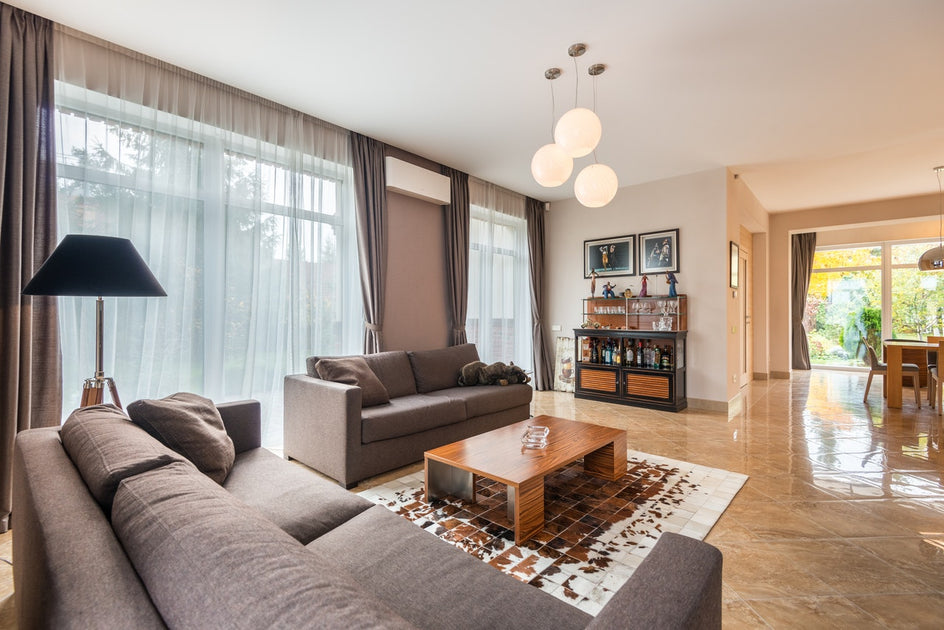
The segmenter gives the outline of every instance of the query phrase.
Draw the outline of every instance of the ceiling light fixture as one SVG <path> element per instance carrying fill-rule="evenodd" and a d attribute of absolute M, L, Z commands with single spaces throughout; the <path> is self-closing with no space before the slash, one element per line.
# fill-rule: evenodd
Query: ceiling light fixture
<path fill-rule="evenodd" d="M 924 271 L 940 271 L 944 270 L 944 185 L 942 185 L 942 172 L 944 172 L 944 166 L 938 166 L 933 169 L 936 173 L 939 186 L 939 245 L 924 252 L 920 257 L 918 261 L 918 269 Z"/>
<path fill-rule="evenodd" d="M 570 176 L 573 170 L 573 159 L 594 153 L 594 163 L 582 169 L 575 180 L 574 188 L 575 196 L 582 205 L 595 208 L 605 206 L 614 198 L 619 186 L 616 174 L 609 166 L 597 163 L 595 151 L 602 136 L 602 125 L 596 113 L 596 77 L 605 71 L 606 66 L 602 64 L 592 64 L 587 71 L 594 78 L 593 109 L 579 107 L 577 102 L 579 91 L 579 72 L 575 72 L 575 96 L 574 108 L 565 113 L 554 126 L 553 120 L 556 114 L 554 107 L 553 86 L 551 86 L 553 143 L 542 146 L 533 156 L 531 165 L 532 175 L 539 184 L 546 187 L 555 187 L 564 183 Z M 577 67 L 576 59 L 588 50 L 585 44 L 578 43 L 568 47 L 568 54 L 574 61 L 575 71 Z M 552 81 L 561 75 L 560 68 L 550 68 L 545 73 L 545 78 Z"/>

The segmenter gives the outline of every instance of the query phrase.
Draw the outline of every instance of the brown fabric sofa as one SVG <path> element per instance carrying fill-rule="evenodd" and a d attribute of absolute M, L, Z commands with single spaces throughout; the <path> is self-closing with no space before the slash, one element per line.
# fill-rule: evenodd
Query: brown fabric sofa
<path fill-rule="evenodd" d="M 16 436 L 14 468 L 14 571 L 16 606 L 19 628 L 412 628 L 719 628 L 721 620 L 721 555 L 713 546 L 681 536 L 665 533 L 635 573 L 595 619 L 560 600 L 500 572 L 394 514 L 259 448 L 259 405 L 249 402 L 218 406 L 237 453 L 234 467 L 221 485 L 147 435 L 141 435 L 131 423 L 112 418 L 101 433 L 93 430 L 88 451 L 99 453 L 98 463 L 65 450 L 59 429 L 31 429 Z"/>
<path fill-rule="evenodd" d="M 321 356 L 307 359 L 307 374 L 286 376 L 284 384 L 284 453 L 288 458 L 297 460 L 335 479 L 348 489 L 365 478 L 422 460 L 424 451 L 529 418 L 533 389 L 528 385 L 458 387 L 459 370 L 465 365 L 480 358 L 473 343 L 448 348 L 417 352 L 395 351 L 382 352 L 362 357 L 389 393 L 390 403 L 367 407 L 361 405 L 361 390 L 358 386 L 324 380 L 316 369 Z"/>

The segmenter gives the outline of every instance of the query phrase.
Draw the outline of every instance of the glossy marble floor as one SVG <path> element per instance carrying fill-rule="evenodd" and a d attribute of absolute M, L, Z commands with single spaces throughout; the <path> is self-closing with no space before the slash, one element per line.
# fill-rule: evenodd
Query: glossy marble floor
<path fill-rule="evenodd" d="M 918 411 L 907 395 L 902 410 L 886 410 L 881 397 L 881 385 L 872 388 L 868 405 L 861 401 L 866 376 L 841 372 L 797 373 L 792 380 L 759 381 L 745 389 L 745 411 L 731 416 L 698 412 L 664 413 L 574 399 L 570 394 L 538 393 L 534 411 L 625 428 L 632 449 L 747 474 L 751 476 L 706 539 L 724 552 L 724 628 L 944 628 L 944 461 L 939 416 L 925 405 Z"/>
<path fill-rule="evenodd" d="M 751 476 L 706 539 L 724 552 L 724 628 L 944 628 L 944 455 L 942 451 L 940 416 L 924 404 L 919 411 L 907 395 L 902 410 L 885 409 L 880 386 L 873 385 L 868 405 L 861 402 L 866 376 L 841 372 L 797 372 L 792 380 L 759 381 L 744 389 L 744 411 L 732 415 L 687 410 L 677 414 L 574 399 L 571 394 L 540 392 L 535 395 L 534 411 L 627 429 L 630 449 L 747 474 Z M 12 580 L 8 565 L 0 561 L 0 628 L 12 627 Z M 10 533 L 0 535 L 0 558 L 10 558 Z M 362 483 L 359 489 L 405 474 L 403 469 Z"/>

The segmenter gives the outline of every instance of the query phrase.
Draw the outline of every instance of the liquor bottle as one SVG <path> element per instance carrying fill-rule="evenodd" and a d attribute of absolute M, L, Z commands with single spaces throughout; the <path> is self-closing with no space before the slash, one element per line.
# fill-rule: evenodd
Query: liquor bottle
<path fill-rule="evenodd" d="M 662 364 L 662 368 L 668 370 L 672 368 L 671 351 L 670 346 L 666 345 L 663 351 L 661 360 Z"/>
<path fill-rule="evenodd" d="M 591 346 L 590 363 L 599 363 L 600 359 L 598 343 L 598 339 L 591 339 Z"/>
<path fill-rule="evenodd" d="M 645 367 L 645 358 L 643 344 L 641 339 L 637 341 L 636 364 L 637 367 Z"/>
<path fill-rule="evenodd" d="M 646 345 L 644 351 L 644 367 L 649 368 L 652 366 L 652 349 L 650 340 L 646 339 Z"/>
<path fill-rule="evenodd" d="M 607 365 L 612 364 L 612 348 L 610 339 L 604 342 L 603 363 Z"/>
<path fill-rule="evenodd" d="M 623 354 L 621 345 L 622 341 L 620 340 L 615 342 L 614 351 L 614 364 L 617 366 L 621 366 L 622 362 Z"/>
<path fill-rule="evenodd" d="M 632 339 L 628 339 L 626 344 L 625 353 L 624 364 L 628 367 L 634 367 L 634 343 Z"/>
<path fill-rule="evenodd" d="M 661 368 L 661 360 L 662 352 L 659 346 L 655 345 L 653 352 L 653 367 L 659 369 L 657 368 Z"/>

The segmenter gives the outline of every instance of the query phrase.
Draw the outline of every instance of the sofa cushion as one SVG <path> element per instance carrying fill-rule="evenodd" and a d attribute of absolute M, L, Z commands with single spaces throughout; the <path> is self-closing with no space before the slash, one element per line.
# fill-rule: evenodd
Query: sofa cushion
<path fill-rule="evenodd" d="M 256 509 L 281 529 L 304 544 L 345 522 L 373 505 L 370 501 L 349 492 L 300 465 L 289 463 L 266 449 L 257 448 L 237 455 L 234 466 L 224 483 L 223 488 L 248 505 Z"/>
<path fill-rule="evenodd" d="M 429 396 L 441 397 L 460 401 L 464 404 L 467 417 L 472 418 L 503 411 L 531 403 L 533 391 L 529 385 L 521 384 L 514 384 L 505 386 L 463 387 L 455 387 L 429 392 Z"/>
<path fill-rule="evenodd" d="M 409 624 L 357 583 L 337 565 L 310 552 L 289 535 L 205 477 L 177 463 L 124 480 L 116 496 L 112 518 L 115 531 L 168 627 L 209 628 L 383 627 L 408 628 Z"/>
<path fill-rule="evenodd" d="M 391 398 L 413 394 L 417 393 L 415 380 L 409 358 L 405 351 L 386 351 L 362 356 L 384 386 Z M 313 356 L 306 359 L 307 374 L 315 378 L 325 378 L 318 372 L 317 365 L 318 361 L 327 358 L 342 358 L 340 357 L 325 357 Z"/>
<path fill-rule="evenodd" d="M 426 393 L 437 390 L 457 386 L 461 368 L 468 363 L 479 360 L 478 354 L 474 344 L 463 344 L 434 350 L 408 352 L 418 393 Z"/>
<path fill-rule="evenodd" d="M 391 398 L 410 395 L 417 393 L 416 384 L 408 355 L 406 351 L 387 351 L 372 354 L 364 355 L 365 360 L 387 389 Z"/>
<path fill-rule="evenodd" d="M 128 405 L 128 413 L 133 421 L 167 446 L 187 458 L 202 472 L 218 483 L 223 483 L 233 464 L 236 452 L 233 443 L 227 434 L 219 412 L 211 400 L 194 394 L 181 392 L 158 400 L 138 400 Z"/>
<path fill-rule="evenodd" d="M 61 429 L 60 435 L 64 449 L 78 470 L 91 494 L 102 507 L 106 515 L 110 513 L 111 506 L 119 484 L 123 479 L 177 461 L 183 461 L 182 457 L 156 440 L 140 427 L 132 423 L 126 415 L 113 405 L 99 405 L 76 409 L 70 415 Z"/>
<path fill-rule="evenodd" d="M 465 406 L 460 400 L 416 394 L 392 399 L 388 405 L 363 409 L 362 414 L 362 431 L 361 440 L 364 444 L 418 433 L 434 428 L 460 422 L 466 419 Z"/>
<path fill-rule="evenodd" d="M 316 368 L 322 379 L 355 386 L 361 389 L 362 407 L 369 407 L 388 403 L 390 399 L 387 390 L 362 356 L 352 356 L 339 358 L 326 358 L 318 361 Z"/>
<path fill-rule="evenodd" d="M 502 573 L 484 562 L 440 540 L 436 536 L 381 506 L 376 506 L 352 519 L 341 528 L 328 533 L 308 545 L 308 549 L 341 566 L 376 597 L 396 608 L 407 621 L 419 627 L 430 628 L 446 627 L 458 629 L 503 628 L 583 628 L 593 619 L 590 615 L 536 588 Z M 611 627 L 625 627 L 632 624 L 633 619 L 625 619 Z M 404 576 L 421 576 L 421 579 L 405 579 Z"/>

